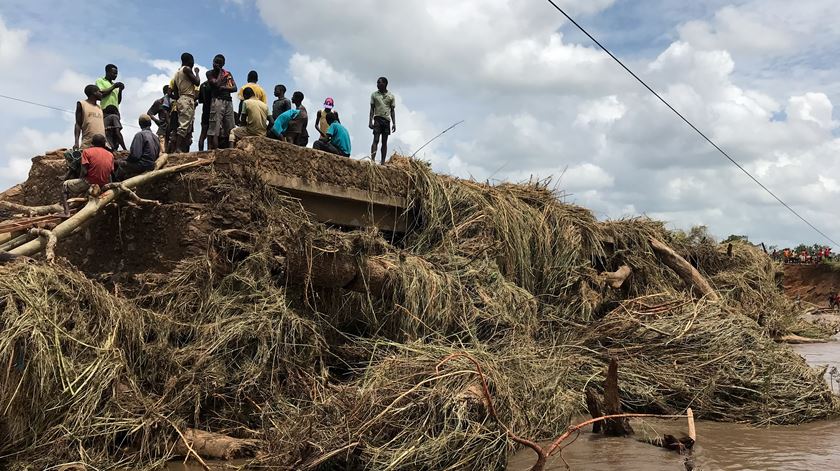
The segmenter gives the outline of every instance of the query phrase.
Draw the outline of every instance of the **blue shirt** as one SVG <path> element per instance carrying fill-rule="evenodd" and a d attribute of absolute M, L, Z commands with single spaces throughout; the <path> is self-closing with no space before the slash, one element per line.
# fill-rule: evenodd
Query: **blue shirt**
<path fill-rule="evenodd" d="M 278 136 L 281 136 L 287 131 L 289 123 L 292 119 L 296 118 L 300 111 L 295 109 L 291 109 L 282 113 L 276 118 L 272 127 L 273 132 Z"/>
<path fill-rule="evenodd" d="M 351 152 L 351 143 L 349 134 L 346 128 L 340 123 L 336 121 L 330 125 L 326 133 L 331 136 L 331 143 L 345 154 L 350 156 Z"/>

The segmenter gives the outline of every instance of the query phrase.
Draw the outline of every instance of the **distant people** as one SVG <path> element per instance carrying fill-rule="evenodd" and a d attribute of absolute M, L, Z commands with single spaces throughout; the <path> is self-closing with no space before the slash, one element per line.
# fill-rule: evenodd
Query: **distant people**
<path fill-rule="evenodd" d="M 285 96 L 287 89 L 285 85 L 279 84 L 275 86 L 274 95 L 277 99 L 273 102 L 272 111 L 272 121 L 277 119 L 279 115 L 291 109 L 291 101 L 287 98 Z"/>
<path fill-rule="evenodd" d="M 92 139 L 94 135 L 99 134 L 104 137 L 105 133 L 104 118 L 102 110 L 98 103 L 102 96 L 99 88 L 95 85 L 87 85 L 84 90 L 86 96 L 85 100 L 77 102 L 75 113 L 74 146 L 76 148 L 86 149 L 92 145 Z"/>
<path fill-rule="evenodd" d="M 205 150 L 205 142 L 207 138 L 207 132 L 209 128 L 210 113 L 212 106 L 212 95 L 209 81 L 210 75 L 210 71 L 206 71 L 206 81 L 202 83 L 199 88 L 197 100 L 202 106 L 202 110 L 200 122 L 201 127 L 198 145 L 199 152 Z"/>
<path fill-rule="evenodd" d="M 291 100 L 299 114 L 289 122 L 286 137 L 286 141 L 301 147 L 306 147 L 309 140 L 309 135 L 307 130 L 308 126 L 308 114 L 306 109 L 302 104 L 305 95 L 299 91 L 295 91 L 292 96 Z"/>
<path fill-rule="evenodd" d="M 236 83 L 231 73 L 224 69 L 225 58 L 221 53 L 213 58 L 213 68 L 209 79 L 212 99 L 213 99 L 208 128 L 209 146 L 210 150 L 220 148 L 220 136 L 227 136 L 235 126 L 231 95 L 237 91 Z"/>
<path fill-rule="evenodd" d="M 337 119 L 340 121 L 338 118 L 338 112 L 334 108 L 334 99 L 330 97 L 327 97 L 324 102 L 324 109 L 317 112 L 316 117 L 316 127 L 321 137 L 326 136 L 327 129 L 329 128 L 329 124 L 327 121 L 326 116 L 330 113 L 334 113 Z"/>
<path fill-rule="evenodd" d="M 85 193 L 93 185 L 103 186 L 111 182 L 111 175 L 114 170 L 114 163 L 113 154 L 106 148 L 107 142 L 104 134 L 96 133 L 91 138 L 91 146 L 81 151 L 81 173 L 79 178 L 68 180 L 63 183 L 63 196 L 62 201 L 65 215 L 70 216 L 67 201 L 70 195 L 77 195 Z"/>
<path fill-rule="evenodd" d="M 242 102 L 246 99 L 244 96 L 244 89 L 250 88 L 254 91 L 255 97 L 267 105 L 268 103 L 266 94 L 264 90 L 261 86 L 257 84 L 258 80 L 258 74 L 255 70 L 250 70 L 247 76 L 247 83 L 239 90 L 238 97 Z"/>
<path fill-rule="evenodd" d="M 230 142 L 232 147 L 236 141 L 248 136 L 265 136 L 267 130 L 269 118 L 269 112 L 266 103 L 256 97 L 255 92 L 252 88 L 245 88 L 243 91 L 242 113 L 240 115 L 240 127 L 235 128 L 231 131 Z"/>
<path fill-rule="evenodd" d="M 295 109 L 290 109 L 279 115 L 273 122 L 266 135 L 267 137 L 284 141 L 287 141 L 287 136 L 289 125 L 298 115 L 299 111 Z"/>
<path fill-rule="evenodd" d="M 122 128 L 119 111 L 117 107 L 113 105 L 109 105 L 103 110 L 106 139 L 110 148 L 115 151 L 119 150 L 120 146 L 123 150 L 127 150 L 122 134 Z"/>
<path fill-rule="evenodd" d="M 369 128 L 373 130 L 373 141 L 371 149 L 371 160 L 375 162 L 377 149 L 381 138 L 381 164 L 384 164 L 386 158 L 389 134 L 396 131 L 395 106 L 395 99 L 393 94 L 387 90 L 388 83 L 388 79 L 384 77 L 380 77 L 377 81 L 377 90 L 371 94 L 370 107 Z"/>
<path fill-rule="evenodd" d="M 113 64 L 109 64 L 105 66 L 105 76 L 96 80 L 96 85 L 102 94 L 100 106 L 104 109 L 112 105 L 119 109 L 119 105 L 121 104 L 124 87 L 123 82 L 115 82 L 118 75 L 118 68 Z"/>
<path fill-rule="evenodd" d="M 192 134 L 194 123 L 195 102 L 196 88 L 200 85 L 200 81 L 193 69 L 194 65 L 194 57 L 189 53 L 184 52 L 181 56 L 181 66 L 173 78 L 174 86 L 177 96 L 178 122 L 175 144 L 176 151 L 183 152 L 188 152 L 190 143 L 192 139 Z"/>
<path fill-rule="evenodd" d="M 327 130 L 326 135 L 313 143 L 313 148 L 319 150 L 333 154 L 349 157 L 351 154 L 351 143 L 348 131 L 338 120 L 338 116 L 333 113 L 327 113 L 326 118 L 330 125 Z"/>
<path fill-rule="evenodd" d="M 164 85 L 163 90 L 163 95 L 160 99 L 155 100 L 147 112 L 151 119 L 158 127 L 157 133 L 162 147 L 163 147 L 167 133 L 169 114 L 171 109 L 172 101 L 170 94 L 170 85 Z"/>
<path fill-rule="evenodd" d="M 132 177 L 149 171 L 154 170 L 157 159 L 159 158 L 161 149 L 159 140 L 155 133 L 151 131 L 151 125 L 152 121 L 150 115 L 144 114 L 139 117 L 138 121 L 141 131 L 135 134 L 131 144 L 128 157 L 117 162 L 116 181 L 122 181 Z"/>

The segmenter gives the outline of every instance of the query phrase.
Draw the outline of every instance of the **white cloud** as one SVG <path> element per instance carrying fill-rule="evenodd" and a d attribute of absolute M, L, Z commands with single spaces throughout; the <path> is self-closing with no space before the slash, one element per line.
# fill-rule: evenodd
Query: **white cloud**
<path fill-rule="evenodd" d="M 7 27 L 1 16 L 0 18 L 0 60 L 7 61 L 16 59 L 21 55 L 27 44 L 29 36 L 29 32 L 25 30 L 13 29 Z"/>

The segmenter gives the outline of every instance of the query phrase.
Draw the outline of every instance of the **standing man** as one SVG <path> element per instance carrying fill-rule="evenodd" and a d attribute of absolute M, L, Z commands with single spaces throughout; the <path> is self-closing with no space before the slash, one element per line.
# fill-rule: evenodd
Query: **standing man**
<path fill-rule="evenodd" d="M 239 90 L 238 97 L 241 101 L 245 101 L 244 91 L 247 87 L 253 89 L 256 98 L 261 101 L 267 105 L 267 96 L 264 90 L 261 86 L 257 84 L 258 80 L 258 74 L 255 70 L 250 70 L 247 76 L 247 83 Z"/>
<path fill-rule="evenodd" d="M 171 109 L 170 85 L 164 85 L 163 90 L 163 97 L 155 100 L 147 112 L 151 119 L 158 127 L 157 134 L 162 145 L 164 144 L 166 135 L 167 134 L 168 116 Z"/>
<path fill-rule="evenodd" d="M 97 134 L 105 135 L 105 130 L 103 113 L 98 103 L 102 96 L 100 89 L 95 85 L 87 85 L 84 90 L 86 96 L 86 100 L 77 102 L 75 113 L 74 144 L 75 148 L 85 149 L 91 146 L 93 136 Z M 80 135 L 81 137 L 81 148 L 80 145 Z"/>
<path fill-rule="evenodd" d="M 186 52 L 181 55 L 181 66 L 173 78 L 174 87 L 177 92 L 178 124 L 175 146 L 176 151 L 181 152 L 188 152 L 190 143 L 192 139 L 192 133 L 195 110 L 195 103 L 196 87 L 199 87 L 200 81 L 193 70 L 194 64 L 194 59 L 191 54 Z"/>
<path fill-rule="evenodd" d="M 255 91 L 251 88 L 244 88 L 243 95 L 245 99 L 242 103 L 242 113 L 240 113 L 240 126 L 232 130 L 229 139 L 232 148 L 236 141 L 248 136 L 265 136 L 269 121 L 268 108 L 265 102 L 256 98 Z"/>
<path fill-rule="evenodd" d="M 197 100 L 202 106 L 202 110 L 200 122 L 201 127 L 198 145 L 199 151 L 203 151 L 205 148 L 205 143 L 209 126 L 210 113 L 212 105 L 212 95 L 209 82 L 210 75 L 210 71 L 206 71 L 206 81 L 201 84 L 199 88 Z"/>
<path fill-rule="evenodd" d="M 295 91 L 292 96 L 291 100 L 299 114 L 289 122 L 288 129 L 286 135 L 287 141 L 301 147 L 306 147 L 309 141 L 309 137 L 307 129 L 308 125 L 308 116 L 306 108 L 302 104 L 304 97 L 303 93 L 299 91 Z"/>
<path fill-rule="evenodd" d="M 322 151 L 346 157 L 349 157 L 351 152 L 351 143 L 348 131 L 338 120 L 338 116 L 333 113 L 327 113 L 326 118 L 330 125 L 325 136 L 318 140 L 313 144 L 313 148 Z"/>
<path fill-rule="evenodd" d="M 226 136 L 234 127 L 234 117 L 232 105 L 232 100 L 230 94 L 237 92 L 237 86 L 230 72 L 224 69 L 225 61 L 225 57 L 221 54 L 217 54 L 213 60 L 213 68 L 209 79 L 211 90 L 212 100 L 212 107 L 209 122 L 208 134 L 209 140 L 209 146 L 210 150 L 219 148 L 219 142 L 220 136 Z"/>
<path fill-rule="evenodd" d="M 104 109 L 112 105 L 119 109 L 119 105 L 121 104 L 124 85 L 122 82 L 114 82 L 118 75 L 118 68 L 113 64 L 109 64 L 105 66 L 105 76 L 96 80 L 96 85 L 102 94 L 100 107 Z"/>
<path fill-rule="evenodd" d="M 154 170 L 156 161 L 160 154 L 160 143 L 158 138 L 151 130 L 151 116 L 144 114 L 139 117 L 138 123 L 141 129 L 134 137 L 131 144 L 128 157 L 117 162 L 116 181 L 122 181 L 133 176 L 149 171 Z"/>
<path fill-rule="evenodd" d="M 371 96 L 371 101 L 369 123 L 369 128 L 373 130 L 373 141 L 371 149 L 371 160 L 375 162 L 377 148 L 381 137 L 382 142 L 381 151 L 381 164 L 384 164 L 387 152 L 387 145 L 389 136 L 392 132 L 396 132 L 395 105 L 395 99 L 392 93 L 387 90 L 388 83 L 388 79 L 384 77 L 380 77 L 377 81 L 377 91 L 373 92 Z"/>
<path fill-rule="evenodd" d="M 278 116 L 287 111 L 291 109 L 291 103 L 289 99 L 284 96 L 287 90 L 286 85 L 279 84 L 274 87 L 274 95 L 277 99 L 273 102 L 272 113 L 272 121 L 277 119 Z"/>

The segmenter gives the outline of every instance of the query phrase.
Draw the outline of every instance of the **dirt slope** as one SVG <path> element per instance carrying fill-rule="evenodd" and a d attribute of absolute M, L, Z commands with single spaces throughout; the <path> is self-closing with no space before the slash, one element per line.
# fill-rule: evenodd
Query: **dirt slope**
<path fill-rule="evenodd" d="M 828 294 L 840 292 L 840 272 L 827 265 L 798 265 L 792 264 L 785 266 L 784 279 L 784 288 L 785 294 L 794 299 L 798 297 L 802 300 L 823 306 L 827 306 Z"/>

